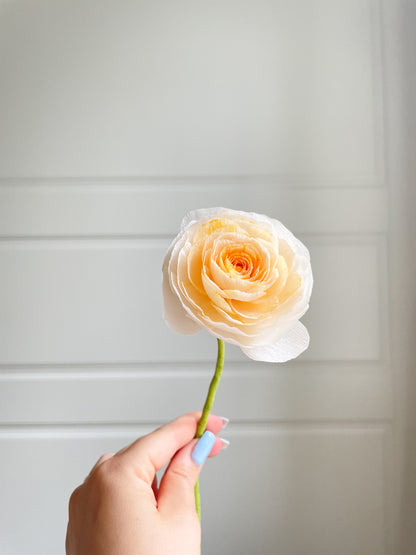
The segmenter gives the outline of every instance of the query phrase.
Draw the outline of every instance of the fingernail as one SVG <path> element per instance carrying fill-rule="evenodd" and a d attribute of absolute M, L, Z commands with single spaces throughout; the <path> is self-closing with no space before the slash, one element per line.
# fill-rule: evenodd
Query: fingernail
<path fill-rule="evenodd" d="M 220 417 L 223 423 L 222 428 L 223 429 L 225 429 L 229 423 L 231 421 L 228 418 L 221 416 Z"/>
<path fill-rule="evenodd" d="M 230 444 L 230 441 L 223 438 L 218 438 L 221 440 L 222 444 L 221 450 L 227 449 Z"/>
<path fill-rule="evenodd" d="M 205 431 L 204 433 L 197 443 L 192 453 L 192 458 L 197 465 L 202 465 L 205 461 L 209 454 L 212 448 L 215 441 L 215 437 L 216 437 L 213 433 L 209 431 Z"/>

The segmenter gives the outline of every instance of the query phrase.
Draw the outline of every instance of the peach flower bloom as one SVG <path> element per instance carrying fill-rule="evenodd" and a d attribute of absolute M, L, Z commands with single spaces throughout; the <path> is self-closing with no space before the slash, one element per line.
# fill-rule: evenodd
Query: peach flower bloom
<path fill-rule="evenodd" d="M 283 362 L 296 357 L 309 346 L 309 336 L 305 326 L 298 321 L 308 308 L 313 282 L 309 251 L 289 230 L 278 221 L 263 215 L 222 208 L 210 208 L 192 211 L 183 218 L 180 232 L 171 245 L 166 255 L 163 266 L 164 319 L 172 329 L 182 334 L 192 334 L 204 328 L 215 337 L 239 346 L 247 356 L 255 360 L 274 362 Z"/>

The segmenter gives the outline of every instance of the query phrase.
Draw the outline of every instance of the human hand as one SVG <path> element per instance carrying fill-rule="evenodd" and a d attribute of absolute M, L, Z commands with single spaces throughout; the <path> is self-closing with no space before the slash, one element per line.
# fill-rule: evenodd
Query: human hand
<path fill-rule="evenodd" d="M 69 519 L 66 541 L 66 555 L 199 555 L 201 539 L 200 523 L 195 508 L 194 487 L 206 456 L 216 456 L 227 443 L 215 436 L 222 428 L 225 421 L 217 416 L 210 414 L 206 428 L 210 431 L 202 441 L 194 438 L 201 413 L 195 412 L 181 416 L 131 444 L 115 454 L 111 453 L 102 456 L 93 468 L 83 484 L 72 493 L 69 505 Z M 192 457 L 196 443 L 199 448 L 205 444 L 205 450 L 197 464 Z M 170 461 L 158 488 L 155 473 Z"/>

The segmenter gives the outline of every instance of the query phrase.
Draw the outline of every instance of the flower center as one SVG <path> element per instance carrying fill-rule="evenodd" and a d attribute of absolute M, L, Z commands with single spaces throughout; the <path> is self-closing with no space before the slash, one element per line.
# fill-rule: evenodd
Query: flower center
<path fill-rule="evenodd" d="M 247 247 L 239 245 L 231 247 L 225 248 L 222 253 L 221 260 L 223 268 L 226 272 L 241 277 L 250 277 L 255 269 L 257 260 L 253 260 L 253 252 L 247 252 Z"/>
<path fill-rule="evenodd" d="M 246 258 L 245 258 L 241 256 L 235 255 L 227 258 L 226 263 L 229 269 L 231 269 L 231 268 L 240 273 L 248 270 L 250 265 L 250 261 Z"/>

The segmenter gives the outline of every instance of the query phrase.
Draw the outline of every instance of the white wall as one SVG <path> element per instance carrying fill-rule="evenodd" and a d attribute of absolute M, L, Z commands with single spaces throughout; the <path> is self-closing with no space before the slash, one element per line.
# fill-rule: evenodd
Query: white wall
<path fill-rule="evenodd" d="M 161 265 L 165 250 L 187 209 L 220 205 L 266 213 L 279 219 L 304 241 L 311 251 L 315 282 L 310 310 L 303 320 L 311 334 L 311 348 L 295 361 L 281 365 L 255 364 L 230 345 L 214 411 L 232 418 L 226 434 L 233 446 L 205 468 L 202 480 L 204 555 L 411 555 L 416 546 L 398 508 L 411 509 L 414 497 L 401 498 L 412 477 L 404 433 L 410 417 L 405 402 L 413 352 L 409 342 L 403 344 L 412 273 L 401 270 L 407 254 L 399 249 L 410 233 L 400 215 L 407 208 L 409 175 L 405 170 L 403 71 L 408 46 L 399 27 L 413 12 L 406 3 L 392 0 L 265 0 L 179 1 L 17 0 L 0 3 L 0 496 L 0 552 L 5 555 L 53 555 L 63 552 L 68 495 L 102 453 L 114 450 L 177 414 L 202 407 L 215 359 L 215 339 L 205 334 L 184 338 L 170 331 L 161 320 Z"/>

